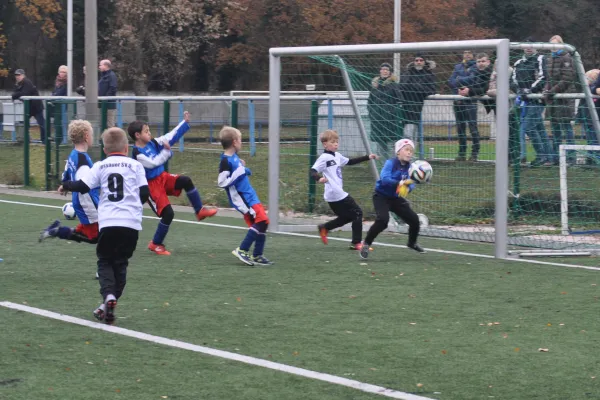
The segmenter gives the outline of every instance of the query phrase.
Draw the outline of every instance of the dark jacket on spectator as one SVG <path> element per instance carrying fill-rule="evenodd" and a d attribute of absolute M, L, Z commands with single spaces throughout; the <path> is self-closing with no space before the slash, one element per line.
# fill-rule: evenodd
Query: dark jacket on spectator
<path fill-rule="evenodd" d="M 468 60 L 470 61 L 460 63 L 455 65 L 453 72 L 448 82 L 453 94 L 458 94 L 458 90 L 461 86 L 458 81 L 458 78 L 462 77 L 466 77 L 470 75 L 469 69 L 474 66 L 475 66 L 476 62 L 475 60 Z"/>
<path fill-rule="evenodd" d="M 98 83 L 98 96 L 116 96 L 117 92 L 117 78 L 115 73 L 112 70 L 108 70 L 101 73 L 101 77 Z M 107 104 L 107 109 L 116 109 L 116 102 L 110 100 Z M 99 103 L 99 107 L 101 106 Z"/>
<path fill-rule="evenodd" d="M 371 85 L 367 105 L 371 127 L 371 140 L 385 146 L 401 138 L 401 131 L 399 130 L 398 111 L 401 99 L 401 94 L 399 90 L 398 79 L 394 74 L 386 78 L 379 76 L 374 77 L 371 81 Z"/>
<path fill-rule="evenodd" d="M 599 75 L 595 82 L 590 86 L 592 96 L 593 95 L 598 95 L 597 90 L 598 89 L 600 89 L 600 73 Z M 593 99 L 595 103 L 596 110 L 600 118 L 600 99 Z"/>
<path fill-rule="evenodd" d="M 401 77 L 399 87 L 401 92 L 402 100 L 403 119 L 405 124 L 419 124 L 421 119 L 421 114 L 424 103 L 427 96 L 435 94 L 436 90 L 435 77 L 433 71 L 436 67 L 436 63 L 431 60 L 426 60 L 422 69 L 415 68 L 414 61 L 408 64 L 405 72 Z"/>
<path fill-rule="evenodd" d="M 491 76 L 493 71 L 493 67 L 491 65 L 486 68 L 482 70 L 478 69 L 477 66 L 474 66 L 469 69 L 469 76 L 458 77 L 457 81 L 461 87 L 469 88 L 469 96 L 481 96 L 485 95 L 488 89 Z"/>
<path fill-rule="evenodd" d="M 39 93 L 35 85 L 29 79 L 25 77 L 23 80 L 15 85 L 15 89 L 12 94 L 12 100 L 19 100 L 23 96 L 39 96 Z M 32 116 L 37 114 L 43 110 L 43 105 L 42 100 L 32 100 L 30 106 L 30 113 Z"/>
<path fill-rule="evenodd" d="M 528 90 L 532 93 L 541 93 L 544 89 L 547 77 L 547 60 L 546 56 L 535 53 L 530 56 L 525 55 L 520 59 L 515 62 L 513 72 L 510 81 L 510 86 L 513 91 L 518 94 Z"/>
<path fill-rule="evenodd" d="M 545 89 L 550 95 L 546 97 L 547 113 L 551 121 L 563 123 L 569 122 L 574 118 L 575 110 L 575 101 L 570 99 L 554 99 L 551 95 L 562 93 L 572 93 L 576 92 L 575 71 L 571 54 L 562 50 L 552 53 L 548 63 L 548 76 Z"/>

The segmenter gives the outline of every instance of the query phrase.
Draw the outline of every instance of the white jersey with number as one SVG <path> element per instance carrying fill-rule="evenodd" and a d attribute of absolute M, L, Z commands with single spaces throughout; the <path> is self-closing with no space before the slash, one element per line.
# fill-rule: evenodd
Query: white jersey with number
<path fill-rule="evenodd" d="M 142 217 L 143 205 L 140 199 L 139 188 L 148 184 L 142 164 L 134 159 L 121 155 L 108 155 L 105 160 L 97 162 L 81 180 L 90 188 L 101 187 L 98 211 L 99 230 L 105 227 L 126 227 L 142 231 Z"/>
<path fill-rule="evenodd" d="M 348 163 L 349 159 L 337 152 L 325 151 L 316 161 L 312 168 L 327 178 L 327 182 L 325 184 L 324 199 L 328 202 L 335 202 L 340 201 L 347 197 L 348 193 L 343 190 L 343 186 L 342 167 Z"/>

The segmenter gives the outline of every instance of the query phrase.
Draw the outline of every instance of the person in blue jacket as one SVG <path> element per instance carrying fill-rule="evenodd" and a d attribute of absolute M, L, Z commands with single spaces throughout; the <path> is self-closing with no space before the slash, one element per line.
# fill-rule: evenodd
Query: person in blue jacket
<path fill-rule="evenodd" d="M 425 253 L 424 249 L 416 243 L 420 228 L 420 221 L 416 212 L 410 207 L 410 203 L 404 198 L 415 188 L 415 184 L 409 177 L 409 171 L 414 150 L 414 143 L 408 139 L 401 139 L 395 143 L 394 149 L 396 157 L 386 161 L 381 171 L 379 179 L 376 183 L 373 201 L 376 214 L 376 220 L 369 230 L 360 250 L 360 257 L 364 259 L 368 258 L 371 244 L 380 233 L 387 228 L 389 221 L 390 210 L 409 225 L 407 248 L 408 247 L 420 253 Z"/>

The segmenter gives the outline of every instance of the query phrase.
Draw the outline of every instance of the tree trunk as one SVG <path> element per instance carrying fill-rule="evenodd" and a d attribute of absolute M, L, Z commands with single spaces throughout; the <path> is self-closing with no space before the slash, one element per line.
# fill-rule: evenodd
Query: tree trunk
<path fill-rule="evenodd" d="M 144 121 L 148 121 L 148 108 L 147 101 L 141 100 L 136 100 L 135 109 L 136 119 Z M 147 84 L 142 77 L 136 77 L 133 82 L 134 96 L 148 96 L 148 91 Z"/>

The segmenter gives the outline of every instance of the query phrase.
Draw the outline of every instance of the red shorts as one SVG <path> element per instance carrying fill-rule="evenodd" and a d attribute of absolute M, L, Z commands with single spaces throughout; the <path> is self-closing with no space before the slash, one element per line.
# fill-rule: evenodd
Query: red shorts
<path fill-rule="evenodd" d="M 148 202 L 151 208 L 152 208 L 156 215 L 160 217 L 164 208 L 170 204 L 168 196 L 174 196 L 178 197 L 182 191 L 181 189 L 175 189 L 175 184 L 179 175 L 163 172 L 157 177 L 148 181 L 148 184 L 150 195 Z"/>
<path fill-rule="evenodd" d="M 252 206 L 251 207 L 255 215 L 252 215 L 249 211 L 249 213 L 244 214 L 244 219 L 249 228 L 254 224 L 261 222 L 266 222 L 266 224 L 269 224 L 269 219 L 266 213 L 262 204 L 259 203 Z"/>
<path fill-rule="evenodd" d="M 95 223 L 87 224 L 78 224 L 75 229 L 75 232 L 80 233 L 81 233 L 87 237 L 88 239 L 93 240 L 98 238 L 99 232 L 98 224 L 96 221 Z"/>

